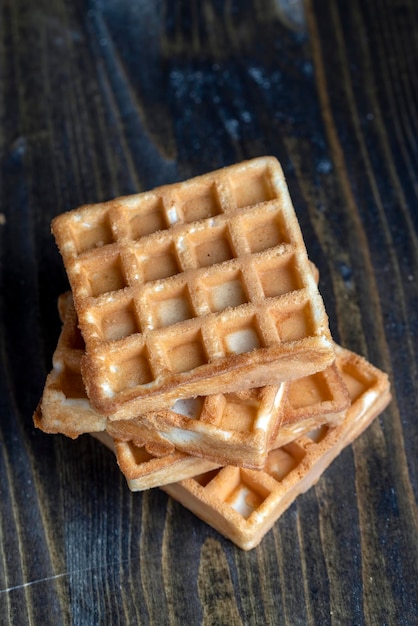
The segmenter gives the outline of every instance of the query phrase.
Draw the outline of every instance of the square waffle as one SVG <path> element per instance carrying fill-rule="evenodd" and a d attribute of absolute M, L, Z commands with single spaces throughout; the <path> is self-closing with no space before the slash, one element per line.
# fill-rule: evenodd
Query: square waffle
<path fill-rule="evenodd" d="M 99 432 L 107 429 L 113 438 L 133 442 L 132 450 L 124 449 L 121 440 L 118 448 L 121 457 L 133 460 L 166 456 L 177 462 L 179 457 L 169 456 L 180 451 L 203 457 L 218 464 L 237 464 L 249 467 L 263 467 L 270 442 L 278 431 L 293 438 L 297 426 L 310 428 L 324 421 L 334 422 L 342 419 L 343 412 L 349 404 L 348 393 L 335 365 L 329 366 L 325 371 L 279 385 L 230 394 L 200 397 L 177 402 L 172 409 L 156 414 L 149 414 L 129 420 L 112 421 L 94 411 L 87 398 L 80 371 L 80 363 L 84 350 L 84 344 L 77 327 L 77 319 L 70 292 L 60 297 L 58 305 L 63 326 L 53 358 L 53 368 L 47 379 L 41 403 L 35 415 L 35 425 L 47 432 L 59 432 L 71 437 L 88 432 Z M 184 464 L 191 467 L 192 461 L 186 457 Z"/>
<path fill-rule="evenodd" d="M 340 452 L 356 438 L 387 405 L 391 399 L 389 383 L 387 376 L 362 358 L 346 350 L 337 348 L 337 361 L 349 390 L 352 402 L 341 425 L 335 427 L 323 426 L 296 439 L 287 445 L 275 448 L 270 452 L 264 469 L 259 471 L 230 466 L 209 471 L 177 483 L 164 485 L 162 489 L 241 548 L 247 550 L 256 546 L 279 517 L 290 505 L 298 495 L 306 491 L 315 484 L 323 472 Z"/>
<path fill-rule="evenodd" d="M 309 375 L 326 368 L 335 359 L 324 306 L 311 272 L 303 239 L 280 165 L 274 158 L 266 157 L 242 163 L 183 182 L 101 204 L 84 206 L 55 217 L 52 227 L 70 282 L 86 350 L 82 360 L 83 379 L 93 408 L 111 419 L 126 419 L 171 406 L 178 400 L 196 396 L 239 391 Z"/>

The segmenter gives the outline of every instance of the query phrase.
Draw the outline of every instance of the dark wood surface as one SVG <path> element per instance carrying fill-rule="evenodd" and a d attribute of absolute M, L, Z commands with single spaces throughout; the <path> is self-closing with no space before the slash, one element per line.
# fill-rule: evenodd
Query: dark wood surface
<path fill-rule="evenodd" d="M 0 368 L 0 624 L 146 624 L 413 625 L 418 623 L 417 455 L 418 219 L 418 126 L 417 117 L 418 4 L 413 0 L 309 0 L 304 4 L 282 0 L 227 1 L 63 0 L 0 0 Z M 335 340 L 364 355 L 391 376 L 393 403 L 361 438 L 336 460 L 315 487 L 296 501 L 255 550 L 245 554 L 156 489 L 143 494 L 130 494 L 110 452 L 85 435 L 76 441 L 35 431 L 32 420 L 59 332 L 56 298 L 68 285 L 49 227 L 52 217 L 65 210 L 174 181 L 261 154 L 275 154 L 283 165 L 310 256 L 320 269 L 320 283 Z"/>

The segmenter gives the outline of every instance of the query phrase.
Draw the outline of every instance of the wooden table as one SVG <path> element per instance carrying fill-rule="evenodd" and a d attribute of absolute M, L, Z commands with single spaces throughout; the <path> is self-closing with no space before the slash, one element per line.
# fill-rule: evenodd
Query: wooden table
<path fill-rule="evenodd" d="M 236 2 L 115 0 L 3 0 L 0 4 L 0 278 L 1 282 L 0 467 L 0 624 L 161 624 L 412 625 L 418 623 L 417 447 L 418 246 L 417 171 L 418 159 L 417 88 L 418 6 L 413 0 L 351 1 L 308 0 L 303 8 L 299 2 L 262 0 Z M 56 298 L 68 285 L 49 227 L 52 216 L 76 206 L 155 187 L 261 154 L 275 154 L 283 165 L 310 256 L 320 269 L 321 287 L 335 340 L 365 356 L 391 376 L 393 403 L 370 428 L 332 464 L 317 486 L 294 502 L 257 549 L 245 554 L 158 490 L 131 495 L 110 452 L 86 435 L 75 441 L 38 432 L 31 423 L 59 332 Z"/>

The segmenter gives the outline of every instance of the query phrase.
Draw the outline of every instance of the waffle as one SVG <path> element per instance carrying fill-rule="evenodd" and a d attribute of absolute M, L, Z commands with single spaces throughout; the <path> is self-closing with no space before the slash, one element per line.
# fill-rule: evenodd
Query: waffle
<path fill-rule="evenodd" d="M 235 393 L 196 398 L 178 402 L 169 410 L 146 414 L 135 420 L 109 422 L 107 430 L 114 438 L 126 441 L 132 439 L 132 423 L 137 423 L 149 429 L 148 441 L 171 444 L 179 450 L 213 461 L 218 464 L 232 464 L 260 469 L 264 464 L 269 446 L 278 435 L 281 442 L 294 438 L 297 428 L 303 431 L 323 423 L 337 424 L 341 421 L 350 403 L 347 389 L 334 363 L 321 372 L 286 383 L 279 387 L 267 387 Z"/>
<path fill-rule="evenodd" d="M 77 324 L 77 316 L 70 291 L 58 297 L 58 309 L 63 325 L 53 357 L 53 366 L 46 379 L 42 396 L 33 416 L 35 425 L 46 433 L 56 434 L 60 433 L 74 439 L 83 433 L 104 432 L 109 422 L 108 417 L 98 413 L 92 408 L 87 395 L 81 372 L 81 361 L 85 351 L 85 344 Z M 149 434 L 149 428 L 142 426 L 140 422 L 126 421 L 124 425 L 124 434 L 141 445 L 146 445 L 149 439 L 150 450 L 154 453 L 162 454 L 171 451 L 173 447 L 162 439 L 153 441 Z M 115 430 L 119 422 L 115 422 Z"/>
<path fill-rule="evenodd" d="M 115 439 L 134 442 L 135 446 L 126 448 L 119 442 L 119 455 L 126 475 L 131 478 L 137 473 L 141 460 L 164 456 L 178 465 L 181 458 L 182 464 L 191 468 L 193 464 L 188 455 L 183 459 L 180 451 L 203 457 L 219 465 L 232 464 L 259 468 L 263 466 L 270 443 L 278 430 L 282 435 L 281 441 L 294 437 L 297 421 L 305 430 L 325 421 L 334 423 L 341 419 L 349 403 L 347 391 L 335 365 L 313 375 L 277 386 L 271 386 L 238 393 L 194 398 L 178 403 L 170 410 L 129 420 L 111 421 L 95 412 L 90 406 L 80 373 L 80 363 L 83 352 L 83 341 L 77 327 L 77 319 L 70 293 L 59 297 L 58 306 L 64 324 L 53 359 L 53 369 L 47 379 L 41 403 L 35 415 L 35 425 L 47 432 L 59 432 L 74 438 L 82 433 L 107 430 Z M 173 474 L 179 480 L 176 469 Z M 194 475 L 189 468 L 188 475 Z"/>
<path fill-rule="evenodd" d="M 106 432 L 92 433 L 92 436 L 100 441 L 112 450 L 116 455 L 118 464 L 130 489 L 135 492 L 141 491 L 190 478 L 198 474 L 220 467 L 220 465 L 205 459 L 197 457 L 175 450 L 161 456 L 148 452 L 145 446 L 137 446 L 131 442 L 123 442 L 114 439 Z"/>
<path fill-rule="evenodd" d="M 86 354 L 82 359 L 83 377 L 93 409 L 111 419 L 127 419 L 152 411 L 170 407 L 178 400 L 205 394 L 229 393 L 279 383 L 290 378 L 299 378 L 325 369 L 335 358 L 323 302 L 311 273 L 305 247 L 280 166 L 274 158 L 266 157 L 253 160 L 183 182 L 101 204 L 84 206 L 55 218 L 52 227 L 70 282 L 81 329 L 86 345 Z"/>
<path fill-rule="evenodd" d="M 83 433 L 105 431 L 108 418 L 99 414 L 92 409 L 86 393 L 80 370 L 81 366 L 81 360 L 84 354 L 84 341 L 77 327 L 77 316 L 73 306 L 71 292 L 59 296 L 58 307 L 63 325 L 53 357 L 53 366 L 46 379 L 42 397 L 34 415 L 34 424 L 46 433 L 61 433 L 72 438 L 76 438 Z"/>
<path fill-rule="evenodd" d="M 259 468 L 263 466 L 267 455 L 269 442 L 280 425 L 283 415 L 284 398 L 287 391 L 287 383 L 276 386 L 268 386 L 231 394 L 218 394 L 211 396 L 201 396 L 176 402 L 174 406 L 160 414 L 146 414 L 130 420 L 109 421 L 107 429 L 112 438 L 139 443 L 135 428 L 138 424 L 143 442 L 167 447 L 167 451 L 177 449 L 221 464 L 230 463 Z"/>
<path fill-rule="evenodd" d="M 247 550 L 255 547 L 283 512 L 287 509 L 297 496 L 315 484 L 323 472 L 345 446 L 349 445 L 389 403 L 391 397 L 388 379 L 386 375 L 357 355 L 339 348 L 337 352 L 337 361 L 349 390 L 352 402 L 341 425 L 334 427 L 324 426 L 296 439 L 287 445 L 271 450 L 263 470 L 257 471 L 230 466 L 210 471 L 174 484 L 167 484 L 161 488 L 241 548 Z"/>
<path fill-rule="evenodd" d="M 345 402 L 345 410 L 337 413 L 335 411 L 336 406 L 334 396 L 340 401 L 341 376 L 337 375 L 334 364 L 324 372 L 321 379 L 310 377 L 291 382 L 291 387 L 283 404 L 283 416 L 279 427 L 268 448 L 273 449 L 283 446 L 302 434 L 325 425 L 340 424 L 350 403 Z M 222 466 L 218 458 L 211 461 L 212 455 L 202 458 L 178 450 L 160 451 L 152 451 L 149 445 L 137 445 L 132 441 L 123 441 L 109 437 L 110 429 L 107 434 L 117 457 L 118 464 L 127 481 L 129 488 L 133 491 L 138 491 L 175 482 L 210 471 Z"/>
<path fill-rule="evenodd" d="M 77 318 L 70 292 L 59 297 L 58 306 L 63 326 L 53 358 L 53 368 L 47 378 L 42 398 L 34 417 L 36 426 L 49 433 L 61 433 L 73 438 L 83 433 L 100 432 L 107 429 L 114 438 L 134 441 L 137 447 L 146 447 L 149 452 L 160 456 L 174 451 L 174 446 L 169 438 L 161 436 L 151 422 L 140 417 L 121 421 L 112 421 L 93 410 L 86 393 L 81 374 L 80 365 L 84 350 L 84 342 L 77 326 Z M 278 386 L 272 386 L 241 393 L 239 398 L 227 398 L 221 395 L 199 398 L 183 401 L 183 412 L 187 407 L 199 407 L 201 415 L 194 420 L 171 411 L 172 415 L 177 417 L 177 432 L 183 435 L 183 447 L 187 448 L 187 440 L 194 436 L 191 448 L 196 449 L 201 439 L 203 450 L 211 450 L 212 456 L 218 451 L 218 463 L 242 460 L 245 465 L 256 467 L 263 466 L 269 443 L 281 419 L 281 408 L 286 387 L 284 383 Z M 196 423 L 197 428 L 190 428 L 191 421 Z M 223 411 L 218 418 L 213 411 Z"/>

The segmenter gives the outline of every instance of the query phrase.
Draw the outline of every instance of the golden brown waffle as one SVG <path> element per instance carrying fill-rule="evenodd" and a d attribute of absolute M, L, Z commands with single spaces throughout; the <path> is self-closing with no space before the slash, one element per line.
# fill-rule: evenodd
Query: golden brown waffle
<path fill-rule="evenodd" d="M 42 397 L 34 415 L 34 424 L 46 433 L 61 433 L 73 439 L 83 433 L 101 431 L 106 429 L 107 418 L 92 410 L 81 375 L 80 366 L 81 360 L 84 354 L 84 341 L 77 327 L 77 316 L 73 306 L 71 293 L 69 292 L 59 297 L 58 306 L 63 325 L 53 357 L 53 367 L 46 379 Z"/>
<path fill-rule="evenodd" d="M 132 441 L 126 442 L 117 440 L 110 436 L 108 431 L 91 433 L 91 436 L 100 441 L 115 453 L 118 465 L 127 482 L 129 489 L 134 492 L 144 491 L 156 487 L 161 487 L 166 484 L 179 481 L 219 468 L 220 464 L 176 450 L 160 456 L 157 454 L 149 453 L 145 447 L 135 445 Z"/>
<path fill-rule="evenodd" d="M 148 452 L 154 454 L 167 454 L 174 451 L 174 446 L 170 439 L 162 437 L 152 424 L 141 418 L 121 421 L 109 421 L 108 417 L 99 414 L 92 409 L 87 396 L 80 371 L 80 364 L 84 351 L 84 343 L 77 326 L 77 318 L 70 292 L 59 297 L 58 305 L 63 326 L 53 358 L 53 368 L 46 380 L 42 398 L 34 416 L 35 424 L 45 432 L 61 433 L 74 438 L 83 433 L 100 432 L 107 428 L 114 438 L 132 440 L 139 446 L 145 446 Z M 195 438 L 191 446 L 194 450 L 202 440 L 202 450 L 211 450 L 213 456 L 217 450 L 219 463 L 242 461 L 246 466 L 261 467 L 266 457 L 269 442 L 279 424 L 286 387 L 284 382 L 283 385 L 267 387 L 239 394 L 239 398 L 226 398 L 222 396 L 197 398 L 191 401 L 185 401 L 185 405 L 200 407 L 202 415 L 188 418 L 173 412 L 173 416 L 178 416 L 176 432 L 183 435 L 183 447 L 187 448 L 187 439 Z M 211 413 L 223 409 L 219 417 Z M 197 423 L 195 428 L 189 427 L 192 421 Z"/>
<path fill-rule="evenodd" d="M 283 416 L 274 438 L 270 443 L 269 449 L 282 446 L 309 431 L 327 424 L 331 425 L 340 423 L 344 417 L 350 401 L 344 403 L 345 410 L 335 413 L 336 403 L 341 401 L 341 378 L 336 372 L 335 366 L 331 366 L 322 374 L 323 378 L 308 377 L 291 383 L 292 388 L 283 404 Z M 125 476 L 129 487 L 134 492 L 179 481 L 220 467 L 223 463 L 211 453 L 203 459 L 180 451 L 179 449 L 159 454 L 152 451 L 149 446 L 139 446 L 131 441 L 114 440 L 114 447 L 120 469 Z M 337 397 L 337 402 L 332 399 Z"/>
<path fill-rule="evenodd" d="M 341 379 L 337 366 L 334 364 L 319 376 L 318 374 L 291 382 L 291 388 L 283 405 L 283 416 L 279 428 L 270 443 L 269 450 L 281 447 L 308 432 L 326 425 L 337 425 L 341 423 L 351 402 L 348 395 L 342 412 L 335 413 L 336 404 L 334 397 L 340 403 Z M 112 444 L 121 470 L 127 479 L 128 485 L 133 492 L 182 480 L 220 467 L 222 463 L 215 459 L 212 463 L 206 458 L 200 458 L 176 451 L 153 453 L 143 445 L 136 445 L 131 441 L 114 440 Z"/>
<path fill-rule="evenodd" d="M 182 480 L 195 475 L 200 472 L 205 472 L 218 466 L 209 461 L 176 451 L 160 456 L 148 452 L 144 446 L 136 446 L 130 442 L 120 442 L 112 438 L 106 431 L 91 433 L 93 437 L 100 441 L 113 451 L 116 455 L 118 463 L 132 491 L 140 491 L 155 487 L 177 480 Z"/>
<path fill-rule="evenodd" d="M 115 439 L 134 440 L 132 424 L 136 423 L 149 429 L 148 441 L 171 444 L 179 450 L 210 460 L 218 464 L 234 464 L 247 467 L 261 468 L 264 464 L 271 441 L 278 435 L 283 443 L 297 435 L 297 429 L 304 431 L 326 422 L 335 424 L 341 421 L 350 403 L 347 389 L 334 363 L 323 371 L 288 383 L 283 387 L 266 387 L 243 392 L 197 398 L 178 402 L 169 410 L 146 414 L 135 420 L 109 422 L 107 430 Z"/>
<path fill-rule="evenodd" d="M 63 327 L 53 359 L 54 368 L 47 378 L 41 403 L 35 415 L 35 425 L 47 432 L 59 432 L 71 437 L 88 432 L 99 432 L 107 429 L 113 438 L 135 442 L 132 450 L 119 444 L 119 456 L 126 458 L 121 463 L 127 476 L 142 475 L 136 459 L 151 458 L 170 455 L 170 461 L 178 460 L 179 456 L 171 456 L 180 451 L 200 456 L 217 464 L 236 464 L 249 467 L 263 467 L 269 446 L 278 429 L 282 435 L 282 442 L 297 435 L 297 426 L 305 430 L 325 421 L 334 422 L 341 419 L 349 403 L 348 392 L 334 364 L 324 371 L 289 383 L 231 394 L 202 397 L 177 403 L 172 410 L 131 420 L 111 421 L 92 410 L 87 397 L 80 372 L 80 362 L 84 347 L 82 338 L 77 328 L 77 319 L 70 294 L 65 294 L 59 298 L 58 306 L 63 322 Z M 183 464 L 191 469 L 193 462 L 186 457 Z M 174 471 L 175 480 L 181 479 Z M 131 469 L 127 469 L 132 458 Z M 160 459 L 157 466 L 163 466 Z M 189 468 L 188 475 L 194 475 Z"/>
<path fill-rule="evenodd" d="M 179 401 L 170 409 L 165 410 L 162 414 L 147 414 L 130 420 L 108 421 L 107 430 L 112 437 L 121 440 L 139 442 L 135 430 L 137 424 L 142 440 L 150 446 L 151 442 L 172 451 L 175 447 L 180 451 L 205 458 L 220 464 L 230 463 L 243 465 L 249 467 L 262 467 L 265 461 L 270 440 L 280 426 L 287 389 L 287 383 L 276 386 L 270 386 L 233 394 L 218 394 Z"/>
<path fill-rule="evenodd" d="M 346 350 L 338 349 L 337 360 L 350 392 L 352 403 L 342 424 L 336 427 L 324 426 L 284 446 L 271 451 L 263 470 L 257 471 L 230 466 L 204 473 L 196 477 L 161 487 L 169 494 L 244 550 L 248 550 L 256 546 L 282 513 L 288 508 L 295 498 L 316 483 L 322 473 L 343 448 L 352 442 L 388 404 L 391 398 L 389 384 L 387 376 L 360 357 Z"/>
<path fill-rule="evenodd" d="M 292 206 L 282 171 L 276 159 L 268 157 L 256 159 L 183 182 L 101 204 L 85 206 L 54 218 L 52 229 L 63 258 L 72 289 L 81 330 L 86 343 L 86 355 L 82 361 L 83 377 L 92 406 L 112 419 L 128 419 L 147 412 L 172 406 L 177 400 L 204 394 L 228 393 L 277 383 L 290 378 L 299 378 L 325 369 L 335 358 L 323 303 L 311 272 L 299 225 Z"/>

